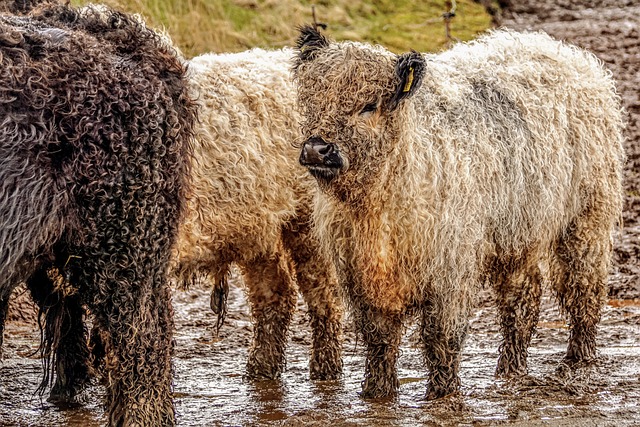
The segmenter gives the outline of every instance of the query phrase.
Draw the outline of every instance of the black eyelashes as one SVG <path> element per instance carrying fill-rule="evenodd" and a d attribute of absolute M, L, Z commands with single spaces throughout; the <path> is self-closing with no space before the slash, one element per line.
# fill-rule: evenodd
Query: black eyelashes
<path fill-rule="evenodd" d="M 378 105 L 377 101 L 366 105 L 365 106 L 360 112 L 360 114 L 368 113 L 369 112 L 373 112 L 377 109 Z"/>

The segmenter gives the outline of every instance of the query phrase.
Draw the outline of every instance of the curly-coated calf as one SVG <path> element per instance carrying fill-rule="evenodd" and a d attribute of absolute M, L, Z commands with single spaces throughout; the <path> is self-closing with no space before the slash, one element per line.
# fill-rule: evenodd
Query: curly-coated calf
<path fill-rule="evenodd" d="M 179 277 L 188 280 L 195 273 L 204 273 L 216 283 L 211 305 L 218 313 L 223 309 L 227 274 L 231 263 L 236 263 L 242 270 L 255 322 L 253 343 L 249 353 L 247 375 L 253 378 L 276 378 L 284 368 L 288 328 L 296 305 L 296 283 L 308 305 L 313 334 L 313 347 L 310 362 L 310 378 L 315 379 L 335 379 L 341 374 L 341 328 L 342 306 L 337 296 L 337 278 L 331 261 L 320 252 L 319 243 L 312 234 L 310 220 L 315 183 L 296 159 L 297 148 L 292 144 L 292 139 L 299 137 L 299 115 L 295 107 L 295 88 L 291 79 L 289 65 L 294 51 L 290 49 L 271 51 L 255 49 L 246 52 L 231 54 L 204 54 L 189 61 L 188 77 L 193 97 L 198 100 L 200 121 L 197 125 L 187 215 L 179 233 L 176 261 Z"/>
<path fill-rule="evenodd" d="M 474 295 L 484 281 L 492 283 L 496 292 L 503 338 L 497 370 L 499 376 L 525 373 L 527 351 L 538 316 L 542 283 L 549 280 L 571 322 L 566 362 L 587 361 L 594 357 L 596 328 L 606 293 L 605 289 L 612 246 L 611 232 L 621 213 L 622 126 L 621 109 L 612 78 L 593 55 L 540 34 L 498 31 L 435 56 L 412 52 L 398 56 L 381 47 L 349 42 L 333 43 L 308 26 L 300 35 L 294 69 L 305 139 L 299 161 L 316 177 L 322 192 L 316 199 L 314 218 L 323 247 L 333 255 L 359 329 L 368 347 L 363 396 L 378 397 L 397 393 L 396 361 L 404 322 L 411 314 L 420 317 L 422 341 L 429 375 L 428 398 L 437 398 L 458 390 L 459 361 Z"/>

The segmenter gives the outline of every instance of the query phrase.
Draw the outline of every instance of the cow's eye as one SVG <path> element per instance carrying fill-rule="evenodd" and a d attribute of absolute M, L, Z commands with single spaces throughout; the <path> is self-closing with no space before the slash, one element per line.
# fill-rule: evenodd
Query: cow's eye
<path fill-rule="evenodd" d="M 370 113 L 376 111 L 378 104 L 377 102 L 373 102 L 366 105 L 364 107 L 360 112 L 361 116 L 363 114 Z"/>

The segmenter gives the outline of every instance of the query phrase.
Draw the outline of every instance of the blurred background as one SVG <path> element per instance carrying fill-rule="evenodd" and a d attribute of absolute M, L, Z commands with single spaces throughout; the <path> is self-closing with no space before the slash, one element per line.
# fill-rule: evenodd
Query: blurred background
<path fill-rule="evenodd" d="M 188 58 L 207 52 L 236 52 L 254 47 L 277 48 L 293 45 L 297 34 L 297 26 L 314 22 L 313 16 L 315 11 L 316 22 L 326 24 L 326 34 L 337 40 L 347 39 L 381 44 L 396 52 L 411 50 L 434 52 L 443 49 L 453 39 L 464 41 L 471 39 L 491 26 L 492 18 L 486 11 L 484 6 L 472 0 L 459 0 L 452 2 L 440 0 L 185 0 L 105 0 L 100 2 L 120 9 L 143 15 L 152 27 L 164 27 Z M 444 14 L 453 10 L 456 16 L 450 20 L 451 39 L 447 37 Z M 83 5 L 90 2 L 86 0 L 72 0 L 73 5 Z"/>

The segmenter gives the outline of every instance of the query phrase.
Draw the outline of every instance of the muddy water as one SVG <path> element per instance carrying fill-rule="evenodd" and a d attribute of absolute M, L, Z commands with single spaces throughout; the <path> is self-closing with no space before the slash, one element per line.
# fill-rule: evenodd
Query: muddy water
<path fill-rule="evenodd" d="M 407 331 L 398 368 L 401 380 L 400 397 L 389 401 L 364 401 L 357 396 L 363 372 L 362 343 L 356 343 L 352 329 L 347 331 L 345 345 L 345 373 L 342 381 L 309 382 L 307 369 L 310 334 L 302 305 L 294 320 L 287 356 L 287 369 L 281 381 L 249 382 L 242 377 L 251 335 L 251 324 L 243 293 L 236 285 L 231 292 L 228 319 L 217 337 L 213 334 L 214 318 L 208 307 L 208 295 L 206 289 L 175 293 L 176 318 L 175 399 L 179 426 L 219 425 L 224 426 L 280 425 L 285 426 L 361 426 L 476 425 L 626 426 L 640 425 L 640 304 L 638 300 L 611 300 L 605 311 L 599 334 L 600 357 L 595 365 L 568 372 L 558 369 L 568 335 L 565 323 L 550 298 L 546 298 L 538 330 L 530 350 L 530 376 L 510 382 L 494 379 L 493 372 L 497 359 L 499 336 L 490 300 L 486 299 L 472 320 L 470 335 L 465 348 L 461 371 L 462 389 L 460 394 L 433 402 L 422 400 L 426 385 L 420 353 L 411 328 Z M 33 394 L 41 374 L 41 361 L 30 355 L 37 346 L 38 332 L 34 324 L 23 321 L 8 324 L 3 358 L 0 368 L 0 425 L 17 426 L 97 426 L 104 423 L 100 399 L 103 388 L 99 385 L 92 385 L 83 396 L 85 405 L 79 408 L 57 408 Z"/>

